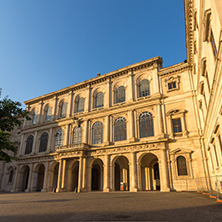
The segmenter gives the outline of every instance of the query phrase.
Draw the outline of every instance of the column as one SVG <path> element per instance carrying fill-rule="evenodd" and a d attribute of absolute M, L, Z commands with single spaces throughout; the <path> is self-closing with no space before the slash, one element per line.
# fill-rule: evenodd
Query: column
<path fill-rule="evenodd" d="M 131 161 L 132 161 L 130 165 L 131 167 L 130 172 L 131 176 L 130 187 L 130 191 L 132 192 L 136 192 L 138 191 L 137 186 L 137 174 L 136 159 L 136 153 L 134 152 L 132 153 L 131 154 Z"/>
<path fill-rule="evenodd" d="M 161 183 L 161 192 L 170 192 L 169 183 L 168 170 L 167 161 L 166 154 L 166 150 L 165 148 L 161 150 L 161 154 L 162 158 L 161 163 L 162 178 Z"/>
<path fill-rule="evenodd" d="M 67 126 L 66 124 L 65 136 L 64 145 L 68 147 L 69 141 L 69 134 L 70 124 L 68 124 Z"/>
<path fill-rule="evenodd" d="M 52 141 L 52 134 L 53 130 L 54 129 L 50 128 L 49 133 L 48 145 L 47 148 L 46 153 L 50 153 Z"/>
<path fill-rule="evenodd" d="M 86 158 L 83 158 L 83 168 L 82 183 L 82 191 L 84 191 L 85 193 L 86 189 Z"/>
<path fill-rule="evenodd" d="M 66 165 L 66 161 L 67 160 L 63 159 L 62 173 L 61 184 L 61 189 L 64 190 L 65 188 L 65 179 Z"/>
<path fill-rule="evenodd" d="M 18 188 L 19 176 L 20 165 L 17 165 L 17 167 L 14 181 L 13 187 L 11 191 L 12 192 L 18 192 Z"/>
<path fill-rule="evenodd" d="M 163 123 L 162 115 L 161 108 L 161 104 L 158 104 L 157 106 L 157 110 L 158 122 L 158 126 L 159 130 L 158 134 L 159 138 L 164 138 Z"/>
<path fill-rule="evenodd" d="M 110 155 L 106 155 L 106 157 L 104 167 L 104 186 L 103 191 L 105 192 L 109 192 L 110 190 Z"/>
<path fill-rule="evenodd" d="M 186 126 L 185 119 L 185 113 L 183 113 L 182 116 L 182 128 L 183 136 L 187 136 Z"/>
<path fill-rule="evenodd" d="M 26 190 L 25 191 L 25 192 L 29 192 L 32 191 L 33 179 L 33 164 L 34 166 L 33 162 L 30 167 L 29 176 L 28 182 L 28 186 Z"/>
<path fill-rule="evenodd" d="M 158 67 L 157 63 L 154 63 L 153 66 L 154 70 L 153 68 L 153 82 L 152 87 L 153 91 L 152 94 L 159 93 L 159 84 L 158 73 L 157 69 Z"/>
<path fill-rule="evenodd" d="M 18 156 L 20 156 L 24 154 L 23 148 L 24 140 L 24 134 L 22 134 L 20 148 L 19 146 Z"/>
<path fill-rule="evenodd" d="M 83 164 L 83 158 L 81 155 L 79 158 L 79 170 L 78 185 L 78 192 L 81 192 L 82 191 L 81 187 L 82 189 L 82 178 Z"/>
<path fill-rule="evenodd" d="M 134 101 L 134 94 L 133 79 L 133 70 L 130 70 L 128 76 L 128 80 L 127 95 L 127 100 L 130 102 Z"/>
<path fill-rule="evenodd" d="M 90 111 L 91 95 L 90 97 L 91 88 L 90 85 L 87 87 L 87 91 L 89 92 L 86 93 L 85 102 L 85 111 L 88 112 Z"/>
<path fill-rule="evenodd" d="M 168 135 L 169 133 L 170 137 L 173 137 L 174 136 L 173 125 L 172 120 L 172 116 L 170 115 L 168 119 L 169 121 L 169 130 Z"/>
<path fill-rule="evenodd" d="M 126 134 L 128 134 L 128 138 L 129 142 L 135 142 L 136 138 L 135 140 L 135 131 L 134 116 L 134 110 L 130 110 L 128 113 L 129 118 L 128 125 L 129 123 L 129 127 L 127 127 L 127 131 L 128 131 L 130 132 Z"/>
<path fill-rule="evenodd" d="M 73 102 L 72 104 L 73 100 L 73 91 L 70 91 L 68 95 L 68 101 L 67 112 L 67 116 L 70 117 L 72 116 L 72 112 Z"/>
<path fill-rule="evenodd" d="M 62 176 L 63 163 L 63 159 L 60 159 L 59 164 L 58 176 L 57 187 L 56 192 L 59 192 L 61 188 Z"/>
<path fill-rule="evenodd" d="M 141 167 L 141 163 L 138 162 L 137 164 L 138 168 L 137 167 L 138 177 L 138 190 L 142 191 L 142 179 L 141 181 L 142 178 L 142 174 L 141 176 L 142 172 L 140 171 L 142 171 Z"/>
<path fill-rule="evenodd" d="M 57 103 L 58 99 L 56 95 L 53 100 L 53 109 L 54 107 L 52 115 L 53 116 L 53 120 L 56 120 L 57 118 Z"/>
<path fill-rule="evenodd" d="M 111 95 L 111 91 L 110 86 L 111 82 L 109 78 L 106 84 L 106 91 L 104 101 L 104 107 L 110 107 Z"/>
<path fill-rule="evenodd" d="M 150 171 L 149 167 L 145 167 L 144 171 L 145 169 L 145 184 L 146 182 L 145 186 L 145 190 L 151 190 L 150 183 Z"/>
<path fill-rule="evenodd" d="M 83 143 L 88 144 L 88 120 L 85 120 L 84 125 L 84 132 Z"/>
<path fill-rule="evenodd" d="M 37 146 L 37 138 L 38 132 L 36 131 L 34 135 L 33 147 L 32 150 L 31 155 L 34 155 L 36 152 L 37 147 L 36 149 Z"/>
<path fill-rule="evenodd" d="M 41 123 L 42 121 L 42 116 L 43 106 L 44 102 L 42 100 L 39 104 L 39 112 L 38 110 L 39 115 L 37 119 L 37 123 Z"/>
<path fill-rule="evenodd" d="M 106 116 L 105 131 L 105 143 L 103 144 L 107 145 L 110 145 L 110 120 L 109 122 L 110 116 L 108 116 L 110 115 Z"/>
<path fill-rule="evenodd" d="M 48 190 L 48 184 L 49 170 L 49 164 L 50 162 L 49 161 L 45 163 L 45 167 L 44 178 L 43 190 L 42 188 L 41 192 L 47 192 Z"/>

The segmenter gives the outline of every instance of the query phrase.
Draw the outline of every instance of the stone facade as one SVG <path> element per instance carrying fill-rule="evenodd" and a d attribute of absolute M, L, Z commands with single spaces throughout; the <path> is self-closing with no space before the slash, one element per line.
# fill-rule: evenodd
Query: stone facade
<path fill-rule="evenodd" d="M 162 58 L 158 57 L 146 60 L 74 85 L 24 102 L 32 115 L 32 120 L 24 122 L 23 127 L 12 132 L 12 137 L 16 139 L 19 145 L 17 161 L 9 164 L 2 163 L 0 174 L 1 189 L 14 192 L 23 191 L 29 192 L 36 191 L 74 191 L 79 192 L 97 190 L 109 191 L 126 190 L 133 192 L 144 190 L 158 190 L 162 191 L 181 190 L 196 190 L 195 178 L 204 177 L 204 183 L 209 184 L 210 177 L 221 174 L 221 119 L 222 110 L 221 69 L 221 46 L 222 36 L 221 27 L 222 17 L 218 9 L 222 5 L 216 0 L 199 1 L 185 0 L 185 11 L 187 54 L 187 61 L 162 69 Z"/>

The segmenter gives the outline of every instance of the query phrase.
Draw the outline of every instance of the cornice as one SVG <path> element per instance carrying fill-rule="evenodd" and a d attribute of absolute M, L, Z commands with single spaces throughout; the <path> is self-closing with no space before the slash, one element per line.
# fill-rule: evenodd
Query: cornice
<path fill-rule="evenodd" d="M 194 49 L 194 38 L 193 21 L 193 0 L 184 0 L 185 19 L 185 23 L 186 39 L 187 57 L 187 60 L 190 65 L 193 63 Z"/>
<path fill-rule="evenodd" d="M 114 71 L 108 73 L 82 82 L 56 91 L 25 101 L 25 105 L 31 105 L 39 102 L 42 101 L 50 99 L 56 96 L 62 95 L 67 93 L 71 91 L 76 91 L 80 89 L 85 88 L 88 86 L 96 84 L 102 82 L 106 81 L 108 79 L 112 79 L 122 75 L 128 74 L 129 71 L 134 71 L 146 68 L 155 65 L 153 64 L 157 64 L 162 65 L 162 58 L 158 56 L 156 57 L 133 64 Z"/>
<path fill-rule="evenodd" d="M 191 67 L 190 66 L 187 62 L 183 62 L 181 63 L 176 64 L 172 66 L 171 66 L 161 69 L 158 73 L 159 76 L 170 75 L 168 74 L 176 73 L 180 71 L 185 70 Z"/>

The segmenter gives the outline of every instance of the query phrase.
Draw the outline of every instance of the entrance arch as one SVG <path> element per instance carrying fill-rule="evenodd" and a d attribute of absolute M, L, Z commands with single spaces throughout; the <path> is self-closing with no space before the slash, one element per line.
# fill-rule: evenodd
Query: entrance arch
<path fill-rule="evenodd" d="M 141 176 L 141 189 L 144 190 L 160 190 L 160 183 L 159 168 L 158 159 L 156 155 L 149 153 L 147 154 L 145 154 L 141 159 L 141 170 L 140 168 Z"/>
<path fill-rule="evenodd" d="M 57 188 L 58 178 L 59 163 L 57 163 L 54 168 L 53 177 L 53 183 L 52 188 L 53 192 L 55 192 Z"/>
<path fill-rule="evenodd" d="M 118 156 L 118 157 L 114 159 L 113 164 L 113 173 L 114 177 L 113 183 L 113 187 L 115 191 L 123 190 L 127 190 L 128 191 L 130 186 L 129 183 L 129 163 L 128 159 L 124 156 Z M 121 189 L 121 183 L 123 187 Z"/>
<path fill-rule="evenodd" d="M 71 173 L 71 178 L 70 191 L 76 191 L 76 193 L 78 189 L 79 169 L 79 161 L 75 161 L 73 165 L 72 164 Z"/>
<path fill-rule="evenodd" d="M 103 189 L 103 164 L 102 160 L 98 159 L 95 159 L 92 164 L 91 177 L 91 190 L 94 191 L 102 191 Z"/>
<path fill-rule="evenodd" d="M 34 172 L 35 172 L 34 181 L 34 187 L 36 187 L 36 191 L 38 192 L 42 192 L 41 191 L 43 188 L 44 179 L 45 167 L 43 164 L 41 164 L 37 166 Z"/>
<path fill-rule="evenodd" d="M 20 182 L 20 186 L 19 190 L 20 190 L 24 192 L 27 190 L 28 186 L 29 179 L 30 173 L 30 169 L 28 165 L 24 165 L 26 166 L 23 166 L 20 173 L 21 173 Z"/>

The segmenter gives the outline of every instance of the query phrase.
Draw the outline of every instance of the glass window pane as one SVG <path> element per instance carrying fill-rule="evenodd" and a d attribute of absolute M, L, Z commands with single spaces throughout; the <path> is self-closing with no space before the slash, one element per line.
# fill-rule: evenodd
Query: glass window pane
<path fill-rule="evenodd" d="M 102 144 L 103 142 L 103 124 L 101 122 L 97 122 L 95 123 L 94 124 L 92 130 L 92 143 L 95 144 Z"/>
<path fill-rule="evenodd" d="M 63 145 L 64 137 L 64 130 L 61 129 L 57 131 L 55 141 L 55 148 L 58 146 L 62 146 Z"/>
<path fill-rule="evenodd" d="M 47 134 L 46 132 L 42 134 L 40 138 L 39 152 L 43 152 L 47 150 L 48 138 L 48 132 Z"/>
<path fill-rule="evenodd" d="M 74 145 L 82 143 L 82 127 L 75 127 L 73 131 L 73 144 L 76 144 Z"/>
<path fill-rule="evenodd" d="M 27 140 L 26 143 L 25 155 L 26 154 L 30 154 L 32 151 L 33 142 L 34 138 L 32 135 L 30 135 Z"/>
<path fill-rule="evenodd" d="M 152 114 L 149 112 L 143 112 L 141 115 L 140 113 L 139 122 L 140 138 L 147 137 L 149 137 L 154 136 L 153 121 Z"/>
<path fill-rule="evenodd" d="M 68 103 L 64 102 L 61 104 L 61 108 L 60 117 L 65 118 L 66 117 L 67 109 L 67 104 Z"/>
<path fill-rule="evenodd" d="M 119 141 L 126 140 L 126 122 L 125 118 L 121 117 L 120 117 L 116 119 L 114 126 L 114 141 Z"/>
<path fill-rule="evenodd" d="M 173 121 L 173 127 L 174 133 L 182 132 L 181 123 L 181 122 L 180 118 L 175 119 L 171 120 Z"/>
<path fill-rule="evenodd" d="M 184 175 L 188 175 L 187 172 L 186 161 L 185 157 L 181 156 L 180 155 L 177 159 L 178 174 L 180 176 Z"/>
<path fill-rule="evenodd" d="M 104 105 L 104 100 L 103 102 L 104 98 L 102 97 L 104 97 L 102 92 L 100 92 L 96 94 L 95 101 L 95 108 L 103 107 Z"/>
<path fill-rule="evenodd" d="M 82 96 L 82 99 L 81 97 L 77 103 L 77 112 L 83 112 L 84 110 L 84 99 Z"/>
<path fill-rule="evenodd" d="M 124 86 L 119 86 L 121 87 L 117 88 L 116 93 L 116 103 L 121 103 L 125 101 L 125 90 Z"/>
<path fill-rule="evenodd" d="M 145 79 L 139 82 L 139 97 L 142 97 L 150 95 L 150 91 L 149 82 L 147 79 Z"/>

